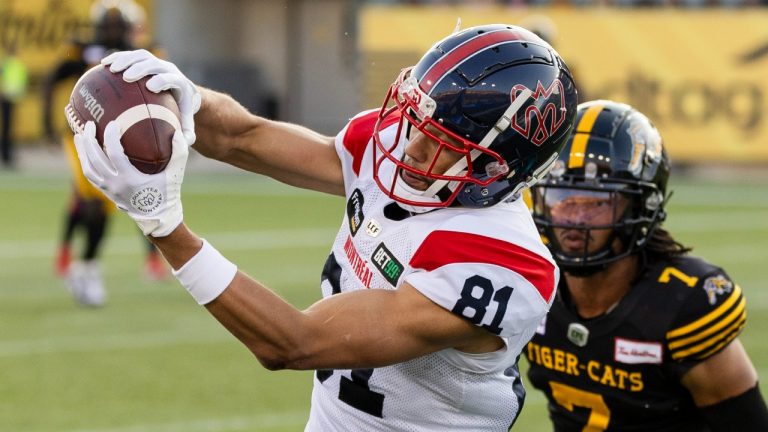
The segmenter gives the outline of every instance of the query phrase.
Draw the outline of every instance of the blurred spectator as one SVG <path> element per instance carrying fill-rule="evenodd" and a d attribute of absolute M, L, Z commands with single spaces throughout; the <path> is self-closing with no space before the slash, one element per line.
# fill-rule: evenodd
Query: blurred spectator
<path fill-rule="evenodd" d="M 24 96 L 27 86 L 27 69 L 23 62 L 18 58 L 15 41 L 9 41 L 4 48 L 4 54 L 0 56 L 0 128 L 0 151 L 2 158 L 2 162 L 5 167 L 10 167 L 14 166 L 13 141 L 13 113 L 15 104 Z"/>
<path fill-rule="evenodd" d="M 526 16 L 516 24 L 527 29 L 535 34 L 554 47 L 556 45 L 555 40 L 557 36 L 557 28 L 555 23 L 548 16 L 540 14 L 535 14 Z"/>

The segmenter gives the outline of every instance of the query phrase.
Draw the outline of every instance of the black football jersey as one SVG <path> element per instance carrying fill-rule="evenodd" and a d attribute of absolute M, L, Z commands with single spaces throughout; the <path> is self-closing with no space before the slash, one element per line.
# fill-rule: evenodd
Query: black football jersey
<path fill-rule="evenodd" d="M 688 392 L 680 383 L 681 376 L 692 367 L 720 351 L 739 334 L 746 322 L 745 300 L 739 286 L 721 269 L 693 256 L 652 263 L 617 306 L 602 316 L 587 320 L 581 319 L 563 300 L 565 287 L 561 284 L 558 297 L 524 352 L 529 362 L 528 377 L 535 388 L 544 392 L 548 399 L 548 409 L 556 431 L 708 431 Z"/>

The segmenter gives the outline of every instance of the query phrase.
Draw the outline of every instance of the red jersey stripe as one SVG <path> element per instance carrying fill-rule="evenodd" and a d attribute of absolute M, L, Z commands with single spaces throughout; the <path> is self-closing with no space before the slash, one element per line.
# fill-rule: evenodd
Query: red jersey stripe
<path fill-rule="evenodd" d="M 521 275 L 535 287 L 545 301 L 549 301 L 555 289 L 554 265 L 543 257 L 523 247 L 501 240 L 471 233 L 448 231 L 435 231 L 427 236 L 410 261 L 411 267 L 431 271 L 445 265 L 457 263 L 484 263 L 496 265 L 509 269 Z"/>
<path fill-rule="evenodd" d="M 348 126 L 343 141 L 344 148 L 353 156 L 353 163 L 352 165 L 354 173 L 359 176 L 360 168 L 365 151 L 373 135 L 375 125 L 378 119 L 379 111 L 375 110 L 351 120 Z M 383 120 L 382 129 L 385 128 L 399 120 L 399 116 L 393 115 Z"/>
<path fill-rule="evenodd" d="M 424 73 L 424 77 L 420 81 L 420 86 L 425 93 L 429 94 L 433 86 L 447 73 L 458 65 L 461 61 L 470 57 L 477 52 L 494 45 L 522 39 L 517 33 L 506 31 L 496 31 L 482 34 L 463 43 L 449 52 Z"/>

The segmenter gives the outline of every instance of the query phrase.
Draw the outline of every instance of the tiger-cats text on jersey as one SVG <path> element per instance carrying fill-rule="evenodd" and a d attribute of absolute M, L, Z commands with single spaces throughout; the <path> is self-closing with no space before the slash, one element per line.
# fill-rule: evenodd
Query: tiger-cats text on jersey
<path fill-rule="evenodd" d="M 587 320 L 580 319 L 568 304 L 566 288 L 562 283 L 550 312 L 542 322 L 524 352 L 530 364 L 528 376 L 533 385 L 546 394 L 551 419 L 557 432 L 572 431 L 708 431 L 687 390 L 679 381 L 690 368 L 720 351 L 740 333 L 746 321 L 745 300 L 739 286 L 734 284 L 723 270 L 696 258 L 683 257 L 670 261 L 655 262 L 648 266 L 626 296 L 609 312 L 599 317 Z"/>

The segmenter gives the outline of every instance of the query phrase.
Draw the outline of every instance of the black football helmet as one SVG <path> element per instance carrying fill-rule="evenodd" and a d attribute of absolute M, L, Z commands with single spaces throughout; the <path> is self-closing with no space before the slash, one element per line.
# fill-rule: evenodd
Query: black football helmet
<path fill-rule="evenodd" d="M 381 108 L 374 132 L 374 179 L 384 193 L 411 211 L 422 211 L 445 206 L 484 207 L 503 201 L 527 185 L 531 185 L 543 177 L 554 162 L 568 137 L 575 117 L 577 96 L 571 73 L 556 51 L 538 36 L 520 27 L 499 24 L 474 27 L 455 33 L 436 43 L 415 66 L 403 70 L 391 87 Z M 411 128 L 416 128 L 438 143 L 439 147 L 429 168 L 422 170 L 403 163 L 402 158 Z M 444 172 L 433 172 L 438 155 L 446 149 L 459 153 L 461 158 Z M 404 171 L 429 180 L 430 185 L 424 192 L 410 187 L 400 177 Z"/>
<path fill-rule="evenodd" d="M 607 264 L 639 251 L 645 246 L 652 232 L 665 218 L 666 188 L 669 175 L 670 163 L 659 132 L 645 115 L 625 104 L 604 100 L 599 100 L 579 104 L 575 130 L 548 176 L 532 188 L 533 216 L 558 265 L 564 270 L 574 275 L 587 275 L 604 268 Z M 610 229 L 611 233 L 606 244 L 595 250 L 588 250 L 589 241 L 582 241 L 584 248 L 578 251 L 566 250 L 567 235 L 569 231 L 584 239 L 590 239 L 593 230 Z M 614 242 L 618 237 L 622 249 L 617 250 Z M 608 215 L 601 222 L 601 215 Z"/>
<path fill-rule="evenodd" d="M 132 48 L 138 33 L 142 32 L 146 16 L 144 10 L 133 0 L 97 0 L 92 5 L 90 11 L 95 33 L 95 41 L 111 49 L 127 50 Z"/>

